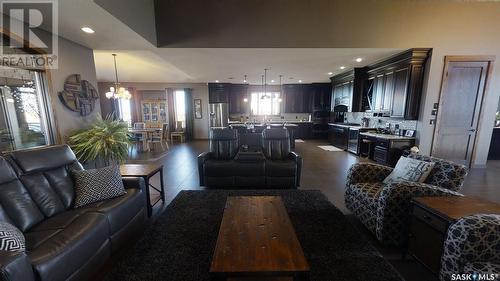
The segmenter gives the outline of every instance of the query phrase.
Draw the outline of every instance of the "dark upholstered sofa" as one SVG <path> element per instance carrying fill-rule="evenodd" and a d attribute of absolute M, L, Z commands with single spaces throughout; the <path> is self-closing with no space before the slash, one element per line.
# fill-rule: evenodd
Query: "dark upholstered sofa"
<path fill-rule="evenodd" d="M 12 152 L 0 158 L 0 220 L 13 224 L 24 233 L 26 244 L 26 253 L 0 252 L 1 280 L 48 280 L 52 281 L 63 280 L 85 280 L 91 278 L 110 257 L 118 252 L 133 239 L 141 235 L 146 222 L 146 210 L 145 185 L 143 180 L 138 178 L 123 178 L 127 193 L 116 198 L 91 204 L 81 208 L 72 209 L 75 195 L 74 185 L 70 169 L 83 169 L 70 148 L 64 145 Z"/>
<path fill-rule="evenodd" d="M 198 167 L 201 186 L 224 188 L 297 188 L 300 184 L 300 178 L 302 163 L 302 158 L 296 153 L 291 151 L 288 132 L 285 128 L 266 129 L 260 134 L 238 134 L 237 130 L 226 128 L 212 128 L 210 134 L 210 151 L 198 155 Z"/>

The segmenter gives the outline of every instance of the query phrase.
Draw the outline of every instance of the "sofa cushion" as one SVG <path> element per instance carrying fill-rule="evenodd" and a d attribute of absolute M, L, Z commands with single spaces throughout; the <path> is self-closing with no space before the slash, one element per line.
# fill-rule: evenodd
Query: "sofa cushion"
<path fill-rule="evenodd" d="M 239 168 L 238 167 L 234 161 L 226 160 L 208 160 L 203 167 L 204 169 L 204 175 L 211 177 L 215 177 L 234 176 L 236 172 L 237 172 Z"/>
<path fill-rule="evenodd" d="M 278 177 L 295 177 L 295 176 L 297 172 L 297 165 L 295 161 L 291 160 L 267 160 L 266 163 L 266 174 L 267 176 Z"/>
<path fill-rule="evenodd" d="M 9 154 L 19 167 L 25 173 L 31 173 L 49 170 L 59 167 L 72 164 L 77 161 L 73 151 L 66 145 L 57 145 L 34 149 L 14 151 L 9 153 Z"/>
<path fill-rule="evenodd" d="M 118 166 L 109 166 L 104 168 L 79 171 L 74 171 L 75 183 L 75 202 L 74 207 L 77 208 L 96 202 L 113 198 L 120 196 L 126 193 L 123 183 L 121 179 L 120 171 Z"/>
<path fill-rule="evenodd" d="M 432 162 L 423 161 L 416 159 L 404 157 L 401 157 L 398 161 L 395 167 L 389 176 L 386 177 L 383 182 L 387 184 L 399 182 L 404 181 L 416 182 L 423 183 L 426 179 L 430 173 L 435 164 Z"/>
<path fill-rule="evenodd" d="M 264 130 L 262 134 L 263 138 L 263 150 L 267 158 L 273 160 L 285 160 L 288 156 L 291 150 L 290 145 L 288 129 L 284 128 L 273 128 Z"/>
<path fill-rule="evenodd" d="M 74 197 L 74 183 L 69 170 L 82 170 L 83 168 L 78 162 L 74 154 L 67 145 L 57 145 L 34 149 L 17 151 L 10 152 L 8 155 L 10 162 L 17 172 L 21 181 L 33 196 L 34 200 L 44 216 L 49 217 L 59 213 L 68 208 L 72 205 Z"/>
<path fill-rule="evenodd" d="M 237 131 L 232 129 L 226 128 L 212 128 L 210 132 L 210 151 L 215 159 L 222 160 L 228 160 L 233 159 L 237 152 L 239 147 L 239 142 L 238 135 Z"/>
<path fill-rule="evenodd" d="M 36 204 L 32 199 L 28 191 L 22 184 L 20 180 L 17 179 L 6 183 L 0 184 L 0 204 L 7 215 L 17 228 L 24 232 L 36 224 L 40 222 L 45 218 L 42 212 L 38 208 Z"/>
<path fill-rule="evenodd" d="M 121 196 L 111 199 L 90 204 L 84 207 L 83 210 L 101 213 L 106 216 L 110 229 L 110 234 L 112 235 L 123 228 L 128 223 L 146 206 L 145 196 L 140 189 L 133 188 L 127 190 L 127 193 Z"/>
<path fill-rule="evenodd" d="M 437 186 L 455 191 L 459 191 L 462 186 L 468 171 L 466 166 L 442 159 L 423 155 L 419 154 L 412 154 L 407 157 L 417 159 L 423 161 L 436 163 L 424 183 Z"/>
<path fill-rule="evenodd" d="M 20 177 L 23 184 L 29 192 L 32 198 L 36 203 L 40 210 L 46 217 L 50 217 L 65 210 L 65 207 L 59 196 L 55 190 L 51 186 L 47 178 L 40 172 L 28 175 L 21 175 Z"/>
<path fill-rule="evenodd" d="M 25 252 L 25 239 L 23 233 L 13 225 L 9 223 L 5 222 L 0 222 L 0 251 L 15 252 Z"/>
<path fill-rule="evenodd" d="M 84 265 L 103 245 L 109 243 L 108 239 L 109 235 L 109 228 L 106 217 L 102 214 L 98 213 L 90 212 L 77 215 L 78 211 L 70 214 L 76 217 L 70 222 L 64 225 L 61 220 L 61 228 L 56 229 L 54 224 L 48 220 L 42 223 L 32 231 L 26 233 L 26 239 L 28 250 L 28 255 L 32 262 L 34 270 L 41 280 L 65 280 L 74 272 Z M 110 253 L 110 249 L 104 253 L 109 257 Z M 51 225 L 47 227 L 42 226 L 47 223 Z"/>

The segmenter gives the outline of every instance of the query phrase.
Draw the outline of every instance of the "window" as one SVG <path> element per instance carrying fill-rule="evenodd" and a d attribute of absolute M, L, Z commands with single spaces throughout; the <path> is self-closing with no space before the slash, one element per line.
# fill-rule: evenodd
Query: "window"
<path fill-rule="evenodd" d="M 120 119 L 129 124 L 130 127 L 131 125 L 131 120 L 132 122 L 131 113 L 131 105 L 130 103 L 131 101 L 127 99 L 119 99 L 119 109 Z"/>
<path fill-rule="evenodd" d="M 53 143 L 53 137 L 49 115 L 47 96 L 44 85 L 43 73 L 39 72 L 20 69 L 4 68 L 0 74 L 0 152 L 33 147 L 45 145 Z"/>
<path fill-rule="evenodd" d="M 174 92 L 175 108 L 175 117 L 177 122 L 176 127 L 178 127 L 177 124 L 181 124 L 179 125 L 183 128 L 185 128 L 185 94 L 183 90 L 178 90 Z M 178 128 L 176 129 L 181 129 L 179 128 Z"/>
<path fill-rule="evenodd" d="M 265 94 L 261 92 L 252 92 L 251 95 L 251 111 L 252 115 L 279 115 L 280 113 L 281 97 L 279 92 L 274 92 Z"/>

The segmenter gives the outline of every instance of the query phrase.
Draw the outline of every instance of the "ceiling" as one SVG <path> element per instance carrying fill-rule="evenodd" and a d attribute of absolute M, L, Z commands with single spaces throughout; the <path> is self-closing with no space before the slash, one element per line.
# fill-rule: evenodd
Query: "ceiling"
<path fill-rule="evenodd" d="M 282 83 L 296 83 L 301 79 L 304 83 L 328 81 L 330 71 L 337 74 L 343 71 L 340 66 L 350 68 L 369 64 L 401 51 L 403 49 L 379 48 L 158 48 L 151 43 L 151 34 L 139 35 L 135 30 L 145 30 L 146 26 L 140 26 L 141 20 L 126 24 L 118 19 L 127 17 L 127 5 L 131 3 L 137 4 L 137 0 L 123 0 L 123 7 L 117 17 L 110 14 L 111 10 L 109 4 L 105 9 L 91 0 L 59 0 L 59 34 L 64 37 L 94 50 L 94 57 L 98 81 L 114 81 L 114 74 L 112 53 L 118 54 L 117 60 L 119 80 L 130 82 L 170 82 L 174 83 L 199 82 L 231 82 L 238 83 L 242 82 L 244 75 L 248 75 L 248 81 L 252 84 L 260 84 L 264 68 L 269 68 L 268 83 L 272 79 L 278 81 L 280 73 L 284 78 Z M 86 34 L 79 29 L 83 26 L 89 26 L 95 30 L 95 34 Z M 364 60 L 360 63 L 354 61 L 358 57 Z M 138 13 L 138 17 L 146 17 L 145 13 Z M 112 0 L 98 0 L 99 2 L 116 1 Z M 151 28 L 151 21 L 144 21 Z M 153 0 L 142 0 L 149 3 Z"/>

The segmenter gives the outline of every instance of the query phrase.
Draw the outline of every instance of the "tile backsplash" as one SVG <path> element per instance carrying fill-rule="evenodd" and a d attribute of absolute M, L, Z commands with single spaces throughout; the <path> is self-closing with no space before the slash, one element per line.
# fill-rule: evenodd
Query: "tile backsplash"
<path fill-rule="evenodd" d="M 385 128 L 387 122 L 391 124 L 391 128 L 392 130 L 397 123 L 400 129 L 405 130 L 417 130 L 417 120 L 406 120 L 398 118 L 384 117 L 373 117 L 373 113 L 359 112 L 347 112 L 346 115 L 346 122 L 352 123 L 356 123 L 361 124 L 364 117 L 369 118 L 369 127 L 380 128 Z"/>

